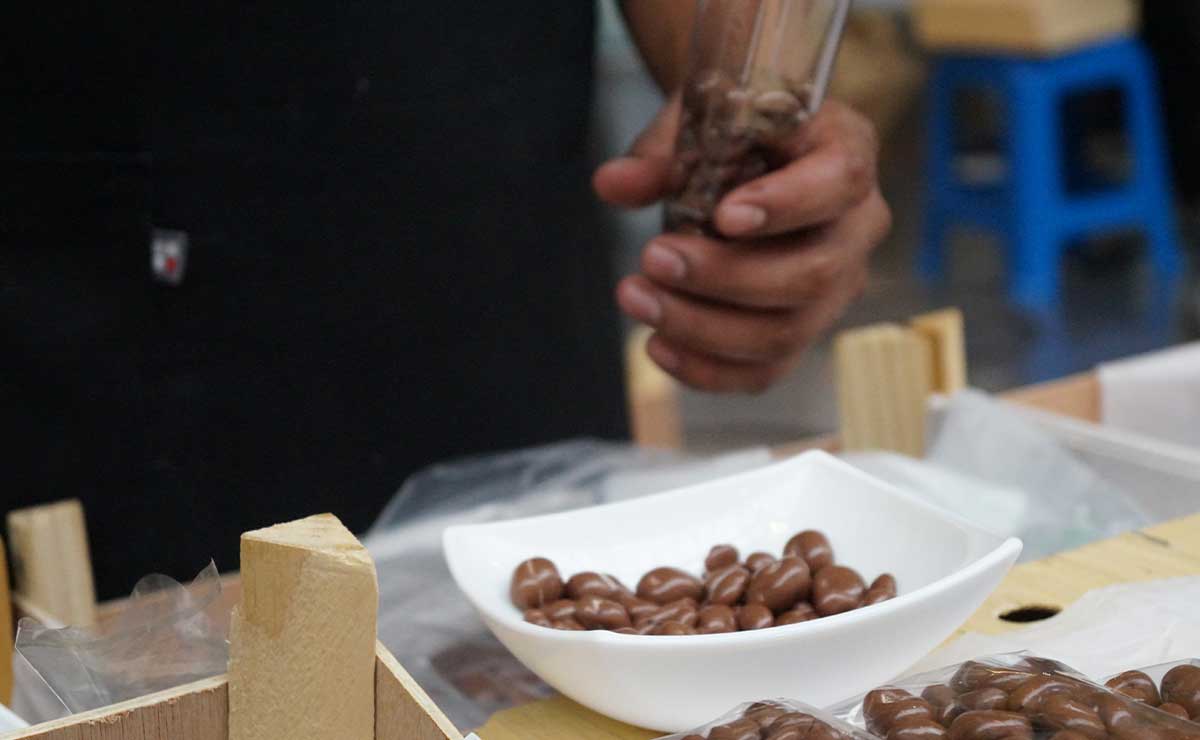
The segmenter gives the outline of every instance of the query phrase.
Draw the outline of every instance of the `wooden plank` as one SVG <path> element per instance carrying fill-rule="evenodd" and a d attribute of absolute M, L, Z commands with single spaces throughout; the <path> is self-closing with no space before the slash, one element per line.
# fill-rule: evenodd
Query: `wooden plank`
<path fill-rule="evenodd" d="M 1032 605 L 1065 607 L 1089 590 L 1115 584 L 1189 575 L 1200 575 L 1200 519 L 1198 515 L 1137 531 L 1014 568 L 994 593 L 956 634 L 966 631 L 997 634 L 1022 627 L 999 619 L 999 615 L 1013 609 Z M 482 740 L 556 740 L 567 737 L 577 740 L 648 740 L 658 735 L 604 718 L 562 697 L 558 697 L 498 713 L 478 731 Z"/>
<path fill-rule="evenodd" d="M 79 500 L 68 500 L 9 512 L 7 519 L 9 542 L 12 551 L 15 591 L 65 624 L 76 626 L 90 626 L 96 621 L 96 598 L 83 508 Z"/>
<path fill-rule="evenodd" d="M 646 344 L 653 332 L 649 327 L 640 326 L 633 330 L 626 344 L 625 355 L 626 379 L 632 438 L 637 445 L 665 449 L 677 449 L 683 447 L 684 435 L 677 382 L 655 364 L 646 353 Z"/>
<path fill-rule="evenodd" d="M 236 740 L 373 740 L 374 730 L 378 588 L 375 567 L 367 551 L 335 516 L 322 515 L 243 534 L 241 541 L 242 601 L 233 613 L 230 644 L 229 739 Z"/>
<path fill-rule="evenodd" d="M 14 604 L 10 591 L 9 573 L 5 546 L 3 540 L 0 540 L 0 702 L 7 706 L 11 705 L 13 686 Z"/>
<path fill-rule="evenodd" d="M 1060 53 L 1106 38 L 1136 33 L 1139 19 L 1137 5 L 1131 0 L 913 0 L 914 33 L 923 45 L 930 48 L 969 51 L 995 51 L 1037 55 Z"/>
<path fill-rule="evenodd" d="M 108 707 L 0 735 L 0 740 L 228 740 L 227 725 L 228 698 L 226 677 L 222 676 L 197 682 Z"/>
<path fill-rule="evenodd" d="M 1003 399 L 1024 405 L 1059 414 L 1096 423 L 1102 423 L 1100 382 L 1097 373 L 1089 372 L 1012 391 L 1000 395 Z"/>
<path fill-rule="evenodd" d="M 375 724 L 375 740 L 462 740 L 462 736 L 450 721 L 392 655 L 383 644 L 377 645 Z"/>
<path fill-rule="evenodd" d="M 961 310 L 953 307 L 916 316 L 909 321 L 910 327 L 928 340 L 932 351 L 933 391 L 945 395 L 951 395 L 967 387 L 967 362 L 966 358 L 964 318 Z"/>
<path fill-rule="evenodd" d="M 890 450 L 916 456 L 923 454 L 926 403 L 932 384 L 930 341 L 916 331 L 893 324 L 879 324 L 842 332 L 834 342 L 835 371 L 842 442 L 845 450 Z"/>

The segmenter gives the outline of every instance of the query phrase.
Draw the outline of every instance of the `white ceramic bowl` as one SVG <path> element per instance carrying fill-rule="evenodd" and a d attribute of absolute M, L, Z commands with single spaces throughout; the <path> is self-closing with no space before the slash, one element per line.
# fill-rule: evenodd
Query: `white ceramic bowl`
<path fill-rule="evenodd" d="M 825 454 L 811 453 L 733 477 L 620 503 L 506 522 L 451 527 L 443 534 L 446 557 L 456 582 L 500 641 L 530 669 L 563 694 L 599 712 L 633 725 L 675 733 L 703 724 L 743 702 L 784 696 L 821 707 L 870 689 L 907 669 L 957 629 L 1000 582 L 1021 551 L 1021 541 L 996 536 L 932 507 Z M 731 542 L 745 555 L 758 549 L 778 554 L 792 535 L 805 528 L 821 529 L 829 535 L 838 561 L 858 569 L 868 581 L 884 571 L 896 574 L 901 596 L 878 605 L 806 623 L 751 632 L 681 637 L 630 636 L 606 631 L 562 632 L 525 623 L 508 596 L 511 573 L 519 562 L 535 555 L 551 558 L 565 578 L 578 571 L 599 570 L 613 574 L 632 587 L 645 571 L 664 564 L 699 574 L 710 545 Z"/>

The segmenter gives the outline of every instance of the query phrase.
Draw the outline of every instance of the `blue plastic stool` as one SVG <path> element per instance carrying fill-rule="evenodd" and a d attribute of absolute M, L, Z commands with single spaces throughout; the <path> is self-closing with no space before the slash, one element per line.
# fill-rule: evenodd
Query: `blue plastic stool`
<path fill-rule="evenodd" d="M 1015 303 L 1036 308 L 1053 305 L 1058 297 L 1062 256 L 1072 241 L 1116 228 L 1141 227 L 1147 236 L 1148 254 L 1159 276 L 1169 279 L 1182 269 L 1153 63 L 1140 42 L 1123 38 L 1054 58 L 1039 59 L 1010 56 L 945 56 L 938 60 L 931 84 L 926 225 L 919 267 L 924 275 L 933 279 L 943 275 L 947 228 L 952 225 L 973 225 L 993 230 L 1003 236 L 1009 253 L 1008 290 Z M 1061 107 L 1067 95 L 1115 88 L 1123 93 L 1126 107 L 1125 122 L 1134 163 L 1129 181 L 1105 190 L 1073 193 L 1067 189 L 1065 136 Z M 974 89 L 993 90 L 1004 107 L 1003 154 L 1007 160 L 1006 174 L 998 182 L 981 185 L 964 182 L 956 176 L 953 105 L 957 92 Z"/>

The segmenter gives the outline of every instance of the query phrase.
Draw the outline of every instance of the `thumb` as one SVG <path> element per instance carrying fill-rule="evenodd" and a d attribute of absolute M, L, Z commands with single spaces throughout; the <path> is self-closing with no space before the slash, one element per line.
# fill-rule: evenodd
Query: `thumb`
<path fill-rule="evenodd" d="M 681 108 L 679 95 L 675 94 L 660 110 L 654 119 L 638 137 L 627 155 L 610 160 L 597 169 L 593 177 L 593 187 L 600 198 L 610 204 L 627 207 L 644 207 L 657 201 L 665 196 Z"/>

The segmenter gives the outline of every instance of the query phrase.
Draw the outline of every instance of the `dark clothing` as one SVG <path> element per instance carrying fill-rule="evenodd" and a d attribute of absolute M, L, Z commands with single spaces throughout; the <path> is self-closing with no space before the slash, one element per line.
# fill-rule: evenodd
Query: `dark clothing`
<path fill-rule="evenodd" d="M 5 433 L 5 509 L 78 495 L 87 509 L 99 590 L 106 597 L 125 592 L 148 570 L 189 578 L 213 555 L 222 570 L 235 570 L 238 533 L 302 515 L 332 510 L 356 531 L 365 528 L 408 473 L 441 458 L 580 435 L 624 436 L 626 426 L 609 257 L 600 240 L 585 151 L 592 73 L 593 3 L 302 2 L 297 3 L 111 4 L 20 5 L 4 11 L 0 72 L 7 109 L 0 123 L 0 423 Z M 150 265 L 151 228 L 187 231 L 191 243 L 180 285 L 156 282 Z"/>

